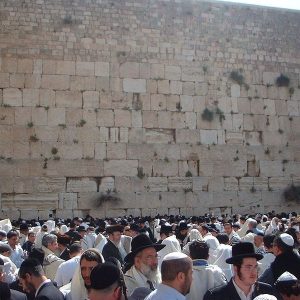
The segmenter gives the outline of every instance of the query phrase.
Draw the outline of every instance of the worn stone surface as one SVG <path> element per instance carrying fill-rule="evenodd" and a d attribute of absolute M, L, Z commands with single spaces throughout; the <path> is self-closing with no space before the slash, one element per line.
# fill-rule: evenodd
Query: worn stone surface
<path fill-rule="evenodd" d="M 295 203 L 286 203 L 282 197 L 283 190 L 292 183 L 299 184 L 300 81 L 299 36 L 300 20 L 298 11 L 205 1 L 133 1 L 116 1 L 111 7 L 102 1 L 73 1 L 71 12 L 67 2 L 59 0 L 46 1 L 38 0 L 27 1 L 25 5 L 16 5 L 15 1 L 2 0 L 0 6 L 2 27 L 0 44 L 0 217 L 48 218 L 52 213 L 65 218 L 90 214 L 99 217 L 127 214 L 154 216 L 158 214 L 251 213 L 295 208 Z M 282 73 L 290 79 L 289 86 L 278 86 L 277 80 Z M 113 196 L 107 201 L 106 194 Z M 22 41 L 17 37 L 22 33 Z"/>

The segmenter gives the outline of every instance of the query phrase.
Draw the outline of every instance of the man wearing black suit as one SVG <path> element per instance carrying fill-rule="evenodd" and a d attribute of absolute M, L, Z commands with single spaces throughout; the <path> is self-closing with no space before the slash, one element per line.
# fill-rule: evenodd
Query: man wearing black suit
<path fill-rule="evenodd" d="M 274 295 L 273 289 L 270 285 L 263 283 L 257 282 L 258 272 L 258 266 L 257 261 L 264 257 L 260 254 L 256 254 L 252 243 L 244 242 L 233 245 L 232 250 L 232 257 L 227 259 L 226 262 L 233 265 L 234 275 L 233 277 L 227 285 L 210 290 L 206 293 L 203 299 L 206 300 L 234 300 L 253 299 L 257 296 L 261 294 L 267 294 Z"/>
<path fill-rule="evenodd" d="M 19 272 L 19 277 L 24 291 L 35 291 L 35 300 L 64 300 L 63 294 L 59 291 L 57 287 L 44 275 L 44 272 L 42 267 L 38 261 L 34 259 L 26 259 L 21 265 Z"/>

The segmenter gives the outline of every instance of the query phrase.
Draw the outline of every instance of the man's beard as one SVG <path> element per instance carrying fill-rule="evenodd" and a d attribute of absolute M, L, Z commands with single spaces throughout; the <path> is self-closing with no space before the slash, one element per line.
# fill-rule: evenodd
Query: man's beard
<path fill-rule="evenodd" d="M 143 275 L 152 282 L 159 282 L 160 280 L 160 275 L 158 271 L 158 267 L 151 267 L 142 263 L 141 265 L 141 269 L 140 270 Z"/>

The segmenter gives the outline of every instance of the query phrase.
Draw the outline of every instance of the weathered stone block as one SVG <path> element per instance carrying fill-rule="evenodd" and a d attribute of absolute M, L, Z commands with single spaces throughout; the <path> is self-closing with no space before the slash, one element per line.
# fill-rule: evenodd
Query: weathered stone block
<path fill-rule="evenodd" d="M 66 117 L 65 108 L 50 108 L 48 111 L 48 125 L 51 126 L 56 126 L 60 124 L 65 124 L 66 122 Z"/>
<path fill-rule="evenodd" d="M 144 79 L 139 79 L 125 78 L 123 81 L 123 88 L 124 92 L 142 93 L 145 93 L 146 91 L 146 80 Z"/>
<path fill-rule="evenodd" d="M 151 67 L 150 72 L 151 78 L 156 79 L 164 79 L 165 77 L 165 72 L 164 65 L 162 64 L 151 64 L 150 69 Z"/>
<path fill-rule="evenodd" d="M 106 159 L 106 143 L 95 143 L 95 159 L 99 160 L 103 160 Z"/>
<path fill-rule="evenodd" d="M 127 110 L 116 109 L 114 112 L 115 118 L 115 122 L 114 122 L 116 127 L 131 127 L 131 112 Z"/>
<path fill-rule="evenodd" d="M 158 113 L 155 111 L 144 111 L 142 112 L 143 120 L 143 127 L 146 128 L 153 128 L 157 127 L 158 121 Z"/>
<path fill-rule="evenodd" d="M 187 192 L 192 191 L 193 183 L 193 179 L 190 177 L 169 177 L 168 179 L 168 183 L 169 191 L 182 191 Z"/>
<path fill-rule="evenodd" d="M 109 67 L 109 62 L 95 62 L 95 76 L 105 77 L 109 77 L 110 75 Z"/>
<path fill-rule="evenodd" d="M 69 89 L 70 85 L 70 76 L 66 75 L 42 75 L 41 87 L 46 89 L 61 90 L 65 90 Z"/>
<path fill-rule="evenodd" d="M 67 178 L 66 187 L 66 191 L 69 192 L 81 192 L 79 193 L 86 192 L 97 192 L 97 183 L 95 178 Z"/>
<path fill-rule="evenodd" d="M 165 144 L 169 143 L 174 142 L 174 132 L 173 130 L 161 129 L 156 129 L 150 130 L 152 129 L 146 129 L 145 137 L 146 143 L 152 144 L 153 143 L 159 143 Z"/>
<path fill-rule="evenodd" d="M 122 143 L 107 143 L 107 159 L 126 159 L 126 144 Z"/>
<path fill-rule="evenodd" d="M 182 80 L 185 81 L 190 81 L 203 82 L 204 80 L 204 76 L 203 71 L 201 68 L 191 67 L 183 67 L 182 70 Z"/>
<path fill-rule="evenodd" d="M 25 84 L 25 78 L 24 74 L 10 74 L 9 79 L 9 86 L 15 88 L 24 88 Z M 27 76 L 29 75 L 28 73 Z M 4 74 L 6 74 L 5 72 Z"/>
<path fill-rule="evenodd" d="M 17 72 L 20 73 L 29 73 L 29 74 L 33 72 L 33 61 L 30 59 L 18 59 L 18 63 Z"/>
<path fill-rule="evenodd" d="M 182 94 L 182 82 L 180 81 L 175 81 L 171 80 L 170 83 L 170 93 L 175 95 L 179 95 Z"/>
<path fill-rule="evenodd" d="M 76 75 L 83 76 L 94 76 L 95 74 L 95 63 L 93 62 L 83 62 L 77 61 L 76 64 Z"/>
<path fill-rule="evenodd" d="M 70 81 L 70 90 L 85 91 L 90 91 L 95 90 L 95 84 L 96 80 L 94 76 L 71 76 Z"/>
<path fill-rule="evenodd" d="M 39 101 L 41 106 L 48 107 L 56 106 L 55 105 L 55 92 L 52 90 L 45 89 L 41 89 L 39 90 L 40 94 L 40 99 Z"/>
<path fill-rule="evenodd" d="M 10 87 L 10 76 L 9 73 L 0 73 L 0 88 L 6 88 Z M 20 87 L 18 86 L 17 86 L 11 85 L 11 87 Z"/>
<path fill-rule="evenodd" d="M 206 144 L 210 145 L 213 144 L 217 144 L 218 142 L 218 134 L 217 130 L 202 130 L 201 128 L 200 133 L 200 141 L 202 144 Z"/>
<path fill-rule="evenodd" d="M 168 191 L 168 179 L 165 177 L 148 177 L 146 183 L 147 187 L 148 187 L 150 192 L 157 192 Z"/>
<path fill-rule="evenodd" d="M 260 175 L 264 177 L 279 177 L 283 176 L 283 174 L 282 167 L 283 169 L 282 162 L 280 161 L 268 161 L 262 160 L 259 162 L 260 168 Z"/>
<path fill-rule="evenodd" d="M 200 139 L 200 132 L 199 130 L 181 129 L 176 129 L 176 142 L 179 143 L 190 143 L 195 144 L 199 143 Z"/>
<path fill-rule="evenodd" d="M 114 126 L 114 114 L 113 110 L 99 110 L 97 113 L 97 125 L 100 126 L 105 126 L 110 127 Z"/>
<path fill-rule="evenodd" d="M 56 107 L 82 107 L 82 94 L 81 92 L 73 91 L 57 91 L 56 94 Z"/>
<path fill-rule="evenodd" d="M 183 82 L 182 87 L 182 94 L 185 95 L 191 95 L 191 96 L 195 95 L 195 83 L 193 82 Z"/>
<path fill-rule="evenodd" d="M 235 97 L 236 98 L 240 97 L 241 92 L 240 89 L 241 91 L 240 85 L 236 84 L 232 84 L 231 87 L 231 97 Z"/>
<path fill-rule="evenodd" d="M 56 64 L 56 74 L 63 75 L 75 75 L 75 62 L 73 61 L 57 61 Z"/>
<path fill-rule="evenodd" d="M 191 96 L 187 96 L 184 95 L 180 96 L 180 104 L 182 111 L 189 111 L 189 112 L 193 111 L 193 97 Z"/>
<path fill-rule="evenodd" d="M 83 107 L 86 108 L 99 108 L 100 103 L 99 96 L 99 92 L 97 91 L 86 91 L 84 92 L 83 93 Z"/>
<path fill-rule="evenodd" d="M 180 80 L 181 78 L 181 67 L 179 66 L 167 66 L 169 65 L 165 66 L 165 78 L 169 80 Z"/>
<path fill-rule="evenodd" d="M 153 172 L 155 176 L 178 176 L 178 163 L 177 161 L 169 160 L 168 162 L 160 160 L 158 160 L 153 162 Z"/>
<path fill-rule="evenodd" d="M 44 126 L 48 124 L 48 115 L 46 110 L 42 107 L 34 107 L 30 110 L 32 110 L 32 121 L 34 125 L 40 126 Z"/>
<path fill-rule="evenodd" d="M 112 160 L 108 161 L 104 161 L 104 175 L 107 176 L 136 176 L 137 174 L 138 161 L 136 160 Z"/>
<path fill-rule="evenodd" d="M 9 105 L 12 106 L 22 106 L 22 93 L 19 89 L 13 88 L 7 88 L 3 90 L 3 104 Z"/>
<path fill-rule="evenodd" d="M 169 80 L 159 80 L 157 81 L 158 93 L 161 94 L 170 94 L 170 85 Z"/>
<path fill-rule="evenodd" d="M 126 62 L 120 65 L 120 77 L 123 78 L 139 78 L 140 72 L 140 68 L 139 63 L 135 62 Z"/>

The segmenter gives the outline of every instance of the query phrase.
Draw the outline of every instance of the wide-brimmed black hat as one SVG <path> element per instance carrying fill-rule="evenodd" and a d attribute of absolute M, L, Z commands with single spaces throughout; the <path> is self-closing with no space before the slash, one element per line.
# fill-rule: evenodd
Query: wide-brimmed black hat
<path fill-rule="evenodd" d="M 156 251 L 159 251 L 165 247 L 165 245 L 152 243 L 151 239 L 145 234 L 140 234 L 132 239 L 131 246 L 131 252 L 127 254 L 124 259 L 125 262 L 132 263 L 133 261 L 133 259 L 136 255 L 138 253 L 144 249 L 152 247 L 155 248 Z"/>
<path fill-rule="evenodd" d="M 255 253 L 254 245 L 252 243 L 248 242 L 242 242 L 232 246 L 232 257 L 226 259 L 226 263 L 230 264 L 234 264 L 238 261 L 244 258 L 256 258 L 257 260 L 261 260 L 263 257 L 263 255 Z"/>
<path fill-rule="evenodd" d="M 124 228 L 122 225 L 118 224 L 113 224 L 115 225 L 111 225 L 106 228 L 106 232 L 107 234 L 111 234 L 115 232 L 123 232 Z"/>
<path fill-rule="evenodd" d="M 189 227 L 189 223 L 188 225 L 185 221 L 180 221 L 177 226 L 178 231 L 185 230 L 189 229 L 190 225 Z"/>

